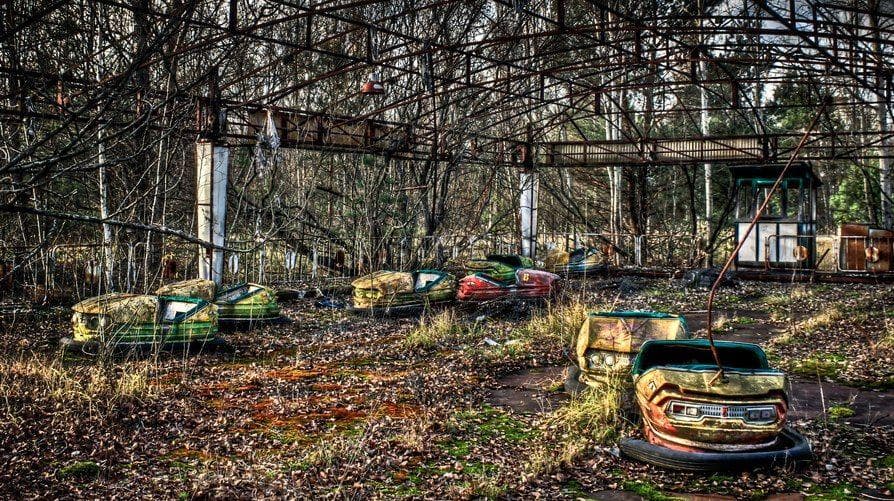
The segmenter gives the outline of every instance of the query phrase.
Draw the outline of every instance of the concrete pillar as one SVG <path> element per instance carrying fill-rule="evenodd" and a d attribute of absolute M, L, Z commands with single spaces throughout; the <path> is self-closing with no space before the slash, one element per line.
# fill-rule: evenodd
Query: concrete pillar
<path fill-rule="evenodd" d="M 707 68 L 705 60 L 707 54 L 700 54 L 698 63 L 699 67 L 699 77 L 701 81 L 700 90 L 700 103 L 701 107 L 700 120 L 700 129 L 703 137 L 708 137 L 710 134 L 710 125 L 709 104 L 708 94 L 705 82 L 708 80 Z M 709 163 L 704 163 L 705 210 L 704 229 L 704 239 L 706 246 L 709 242 L 712 228 L 713 202 L 712 175 L 712 165 Z M 709 251 L 706 256 L 706 266 L 710 267 L 713 266 L 713 254 Z"/>
<path fill-rule="evenodd" d="M 218 145 L 211 141 L 201 141 L 196 144 L 197 186 L 197 230 L 198 238 L 221 247 L 225 245 L 226 229 L 226 199 L 228 176 L 229 148 L 225 145 Z M 224 254 L 221 249 L 199 248 L 199 278 L 210 279 L 220 284 L 223 276 L 224 266 Z"/>
<path fill-rule="evenodd" d="M 532 169 L 528 170 L 523 170 L 520 175 L 520 211 L 522 254 L 533 259 L 536 255 L 537 233 L 537 213 L 539 193 L 539 179 L 536 170 Z"/>
<path fill-rule="evenodd" d="M 114 246 L 112 226 L 104 221 L 102 225 L 103 240 L 102 249 L 102 285 L 101 289 L 103 293 L 115 291 L 114 277 L 115 273 Z M 104 136 L 104 129 L 100 128 L 97 132 L 97 143 L 98 151 L 97 158 L 99 177 L 100 217 L 105 221 L 110 217 L 109 180 L 106 163 Z"/>

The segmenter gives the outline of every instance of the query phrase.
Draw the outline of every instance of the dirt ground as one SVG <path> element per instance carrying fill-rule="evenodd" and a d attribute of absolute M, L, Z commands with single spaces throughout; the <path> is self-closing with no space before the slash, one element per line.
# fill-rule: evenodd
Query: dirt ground
<path fill-rule="evenodd" d="M 608 434 L 559 421 L 571 403 L 561 390 L 572 328 L 544 337 L 542 320 L 579 305 L 588 310 L 647 309 L 685 314 L 696 336 L 705 333 L 705 291 L 686 290 L 672 280 L 626 278 L 607 280 L 572 280 L 562 303 L 548 306 L 515 305 L 456 309 L 422 318 L 369 318 L 316 306 L 317 298 L 283 302 L 290 323 L 223 335 L 232 349 L 200 353 L 168 353 L 126 358 L 82 356 L 58 350 L 58 339 L 69 333 L 69 308 L 0 308 L 0 339 L 6 347 L 0 374 L 0 497 L 140 497 L 158 498 L 237 497 L 421 498 L 440 499 L 486 498 L 657 499 L 693 494 L 758 499 L 785 494 L 788 499 L 855 499 L 859 496 L 890 497 L 894 482 L 894 299 L 890 285 L 805 285 L 742 283 L 721 291 L 716 310 L 718 338 L 762 343 L 774 364 L 791 373 L 791 425 L 811 439 L 816 459 L 804 471 L 762 471 L 708 475 L 674 473 L 619 458 L 615 444 L 621 436 L 638 434 L 637 425 L 622 422 Z M 419 325 L 449 319 L 436 337 L 419 338 Z"/>

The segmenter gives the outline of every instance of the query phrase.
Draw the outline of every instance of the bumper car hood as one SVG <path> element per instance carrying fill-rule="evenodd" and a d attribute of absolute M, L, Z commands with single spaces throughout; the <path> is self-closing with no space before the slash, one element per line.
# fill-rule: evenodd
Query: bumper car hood
<path fill-rule="evenodd" d="M 203 279 L 192 279 L 165 285 L 156 290 L 156 294 L 161 295 L 199 298 L 210 302 L 214 301 L 216 293 L 217 287 L 214 281 Z"/>
<path fill-rule="evenodd" d="M 382 270 L 361 277 L 354 280 L 351 284 L 355 289 L 365 289 L 376 290 L 385 294 L 392 294 L 413 291 L 414 282 L 412 273 L 404 272 Z"/>

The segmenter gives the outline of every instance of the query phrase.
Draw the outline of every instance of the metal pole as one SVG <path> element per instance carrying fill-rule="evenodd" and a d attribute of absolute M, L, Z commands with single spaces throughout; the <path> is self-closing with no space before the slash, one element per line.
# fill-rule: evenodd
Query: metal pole
<path fill-rule="evenodd" d="M 711 351 L 719 372 L 709 381 L 709 386 L 719 379 L 723 378 L 724 371 L 713 338 L 713 313 L 712 308 L 717 289 L 725 274 L 732 264 L 749 235 L 758 222 L 761 216 L 766 209 L 788 170 L 802 149 L 820 117 L 825 111 L 830 101 L 826 100 L 804 133 L 800 141 L 769 191 L 763 202 L 756 212 L 744 234 L 722 268 L 709 293 L 707 303 L 707 333 Z"/>

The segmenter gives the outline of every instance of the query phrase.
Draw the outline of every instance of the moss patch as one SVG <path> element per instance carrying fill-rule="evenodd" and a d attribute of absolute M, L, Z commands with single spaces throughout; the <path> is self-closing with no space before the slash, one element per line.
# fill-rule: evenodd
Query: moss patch
<path fill-rule="evenodd" d="M 672 501 L 682 499 L 665 494 L 652 484 L 638 481 L 625 481 L 623 484 L 623 489 L 634 493 L 640 496 L 647 501 Z"/>
<path fill-rule="evenodd" d="M 536 431 L 532 430 L 527 423 L 515 418 L 503 411 L 487 405 L 485 405 L 479 409 L 459 412 L 454 417 L 458 429 L 469 432 L 475 436 L 485 439 L 500 437 L 509 442 L 518 443 L 536 436 Z"/>
<path fill-rule="evenodd" d="M 849 407 L 845 405 L 841 404 L 835 404 L 828 409 L 828 414 L 829 418 L 835 420 L 839 419 L 843 419 L 851 417 L 855 415 L 855 411 Z"/>
<path fill-rule="evenodd" d="M 840 484 L 835 484 L 827 486 L 813 486 L 807 494 L 806 499 L 810 500 L 825 501 L 825 500 L 834 501 L 848 500 L 857 499 L 857 491 L 851 484 L 844 483 Z"/>
<path fill-rule="evenodd" d="M 470 445 L 468 441 L 460 440 L 452 440 L 452 441 L 442 444 L 441 447 L 447 454 L 455 458 L 459 459 L 468 457 L 470 453 Z"/>
<path fill-rule="evenodd" d="M 809 357 L 796 363 L 792 369 L 793 372 L 807 376 L 817 376 L 829 378 L 836 378 L 846 368 L 847 362 L 843 355 L 835 353 L 815 353 Z"/>
<path fill-rule="evenodd" d="M 81 481 L 94 479 L 99 476 L 100 468 L 98 464 L 92 461 L 77 461 L 67 465 L 59 470 L 58 473 L 59 478 L 66 479 L 81 480 Z"/>

